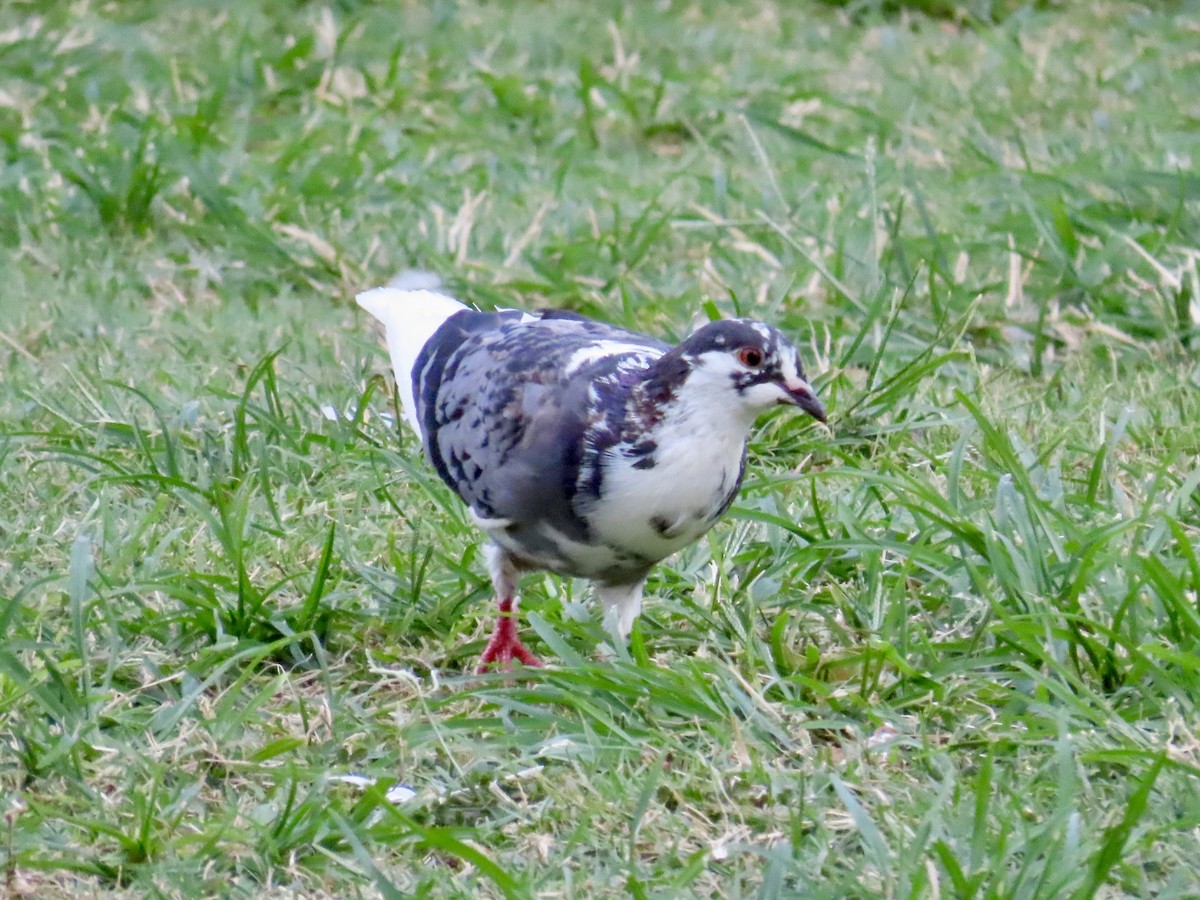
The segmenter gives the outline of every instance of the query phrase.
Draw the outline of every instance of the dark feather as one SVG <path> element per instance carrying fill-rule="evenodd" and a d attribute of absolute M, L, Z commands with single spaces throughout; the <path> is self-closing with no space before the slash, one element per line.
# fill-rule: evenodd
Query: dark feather
<path fill-rule="evenodd" d="M 536 321 L 522 321 L 523 313 L 479 313 L 466 310 L 451 317 L 426 344 L 413 369 L 417 413 L 423 426 L 425 449 L 440 477 L 481 516 L 512 520 L 515 537 L 539 544 L 533 525 L 544 523 L 577 541 L 587 541 L 589 531 L 575 504 L 585 452 L 585 436 L 600 415 L 588 389 L 600 384 L 599 403 L 612 405 L 615 415 L 625 412 L 621 395 L 631 388 L 615 380 L 603 391 L 605 377 L 615 372 L 622 359 L 643 357 L 642 370 L 668 347 L 659 341 L 615 327 L 555 311 L 541 314 Z M 584 363 L 568 376 L 564 371 L 575 354 L 605 340 L 632 344 L 630 354 Z"/>

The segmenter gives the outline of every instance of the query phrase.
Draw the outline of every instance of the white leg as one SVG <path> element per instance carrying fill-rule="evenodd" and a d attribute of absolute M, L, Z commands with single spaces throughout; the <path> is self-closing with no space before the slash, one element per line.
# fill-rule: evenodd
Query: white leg
<path fill-rule="evenodd" d="M 595 585 L 596 594 L 604 607 L 604 626 L 618 640 L 623 642 L 627 639 L 636 618 L 641 611 L 644 582 L 640 581 L 630 585 Z"/>
<path fill-rule="evenodd" d="M 494 543 L 488 543 L 484 548 L 485 561 L 498 601 L 512 600 L 515 609 L 517 588 L 520 575 L 507 552 Z"/>

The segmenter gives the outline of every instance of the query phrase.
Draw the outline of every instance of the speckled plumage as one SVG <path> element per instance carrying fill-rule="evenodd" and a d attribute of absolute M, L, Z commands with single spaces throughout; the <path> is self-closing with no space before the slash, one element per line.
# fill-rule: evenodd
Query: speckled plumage
<path fill-rule="evenodd" d="M 626 635 L 640 605 L 641 585 L 652 565 L 697 539 L 715 523 L 734 500 L 744 472 L 746 439 L 757 413 L 775 403 L 795 403 L 823 421 L 825 414 L 805 381 L 794 345 L 773 327 L 747 320 L 725 320 L 704 326 L 678 346 L 565 312 L 481 312 L 447 306 L 445 319 L 424 339 L 408 327 L 422 308 L 447 301 L 431 293 L 379 290 L 360 296 L 360 302 L 387 325 L 397 379 L 410 378 L 414 405 L 410 419 L 420 430 L 425 451 L 441 478 L 470 506 L 474 519 L 496 544 L 489 563 L 501 602 L 512 602 L 518 572 L 537 568 L 592 580 L 611 613 L 610 628 Z M 401 349 L 392 329 L 406 329 L 407 346 Z M 421 328 L 435 324 L 428 315 Z"/>

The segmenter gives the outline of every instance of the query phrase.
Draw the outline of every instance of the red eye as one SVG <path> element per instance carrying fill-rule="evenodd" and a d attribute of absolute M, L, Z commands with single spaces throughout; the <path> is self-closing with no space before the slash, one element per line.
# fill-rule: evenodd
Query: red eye
<path fill-rule="evenodd" d="M 748 346 L 740 349 L 737 354 L 738 360 L 744 365 L 750 368 L 757 368 L 763 364 L 763 354 L 761 350 L 755 347 Z"/>

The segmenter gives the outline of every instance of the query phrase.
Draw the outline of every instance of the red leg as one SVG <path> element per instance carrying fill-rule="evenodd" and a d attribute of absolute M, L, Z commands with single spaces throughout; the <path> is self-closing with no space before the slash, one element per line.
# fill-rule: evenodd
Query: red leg
<path fill-rule="evenodd" d="M 517 615 L 512 597 L 506 597 L 499 602 L 499 615 L 493 633 L 481 658 L 477 674 L 484 674 L 492 663 L 499 663 L 502 669 L 508 670 L 514 658 L 529 667 L 540 667 L 541 663 L 521 642 L 517 633 L 516 620 Z"/>

